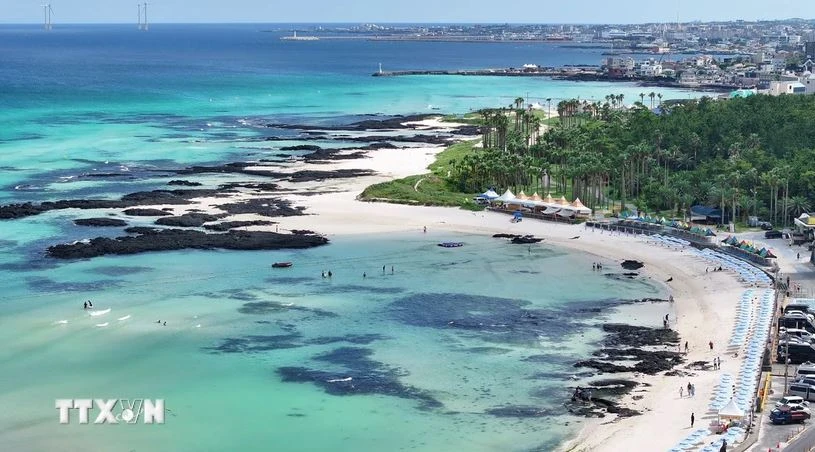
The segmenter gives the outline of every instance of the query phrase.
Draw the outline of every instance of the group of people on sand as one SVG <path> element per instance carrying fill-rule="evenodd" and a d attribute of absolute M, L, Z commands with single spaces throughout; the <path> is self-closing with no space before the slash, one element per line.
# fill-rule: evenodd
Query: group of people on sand
<path fill-rule="evenodd" d="M 93 305 L 91 301 L 90 300 L 86 300 L 88 301 L 84 302 L 83 309 L 87 310 L 88 309 L 92 309 L 93 307 Z"/>
<path fill-rule="evenodd" d="M 688 397 L 694 397 L 695 395 L 695 385 L 689 382 L 688 381 L 687 388 L 687 393 Z M 680 385 L 679 394 L 681 399 L 684 397 L 684 387 Z"/>
<path fill-rule="evenodd" d="M 719 267 L 714 267 L 712 271 L 715 272 L 719 271 L 717 272 L 723 271 L 723 269 L 720 265 Z M 708 267 L 706 267 L 706 273 L 708 273 L 710 271 Z"/>

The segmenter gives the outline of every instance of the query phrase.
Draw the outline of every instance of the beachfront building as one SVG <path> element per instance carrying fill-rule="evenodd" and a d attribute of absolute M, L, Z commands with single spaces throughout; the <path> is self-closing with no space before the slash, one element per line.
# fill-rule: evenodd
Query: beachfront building
<path fill-rule="evenodd" d="M 775 96 L 784 94 L 793 95 L 799 95 L 806 94 L 807 90 L 806 86 L 799 81 L 795 80 L 796 81 L 771 81 L 769 87 L 768 94 Z"/>
<path fill-rule="evenodd" d="M 697 222 L 709 224 L 720 224 L 722 220 L 722 210 L 717 208 L 699 205 L 691 206 L 691 222 Z"/>

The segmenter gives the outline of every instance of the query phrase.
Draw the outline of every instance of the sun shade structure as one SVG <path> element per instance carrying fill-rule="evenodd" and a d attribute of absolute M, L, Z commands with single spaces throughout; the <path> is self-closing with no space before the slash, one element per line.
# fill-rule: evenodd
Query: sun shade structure
<path fill-rule="evenodd" d="M 516 199 L 515 195 L 508 189 L 502 194 L 502 195 L 495 199 L 496 201 L 500 201 L 504 202 L 511 201 Z"/>
<path fill-rule="evenodd" d="M 731 399 L 728 404 L 718 411 L 718 417 L 725 419 L 742 419 L 744 416 L 744 411 L 740 409 L 736 403 L 735 399 Z"/>

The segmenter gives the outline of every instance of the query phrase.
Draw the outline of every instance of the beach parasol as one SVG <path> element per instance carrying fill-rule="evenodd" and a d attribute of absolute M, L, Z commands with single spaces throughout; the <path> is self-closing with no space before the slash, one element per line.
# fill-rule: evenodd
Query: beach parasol
<path fill-rule="evenodd" d="M 524 193 L 523 189 L 517 196 L 517 199 L 522 200 L 527 200 L 530 198 Z"/>
<path fill-rule="evenodd" d="M 530 200 L 538 202 L 542 202 L 543 200 L 536 191 L 531 197 Z"/>

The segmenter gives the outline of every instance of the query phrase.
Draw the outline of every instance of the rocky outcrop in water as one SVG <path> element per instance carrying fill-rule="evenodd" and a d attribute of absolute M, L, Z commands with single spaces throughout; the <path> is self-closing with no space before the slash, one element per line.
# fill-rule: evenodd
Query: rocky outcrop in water
<path fill-rule="evenodd" d="M 263 220 L 254 220 L 250 221 L 230 221 L 207 225 L 202 226 L 206 229 L 214 231 L 223 232 L 234 229 L 242 227 L 255 226 L 265 226 L 275 224 L 275 222 Z"/>
<path fill-rule="evenodd" d="M 37 215 L 51 210 L 74 209 L 122 209 L 139 206 L 154 205 L 179 205 L 190 204 L 190 198 L 213 196 L 217 194 L 217 190 L 211 190 L 201 189 L 197 190 L 185 189 L 178 190 L 158 190 L 143 192 L 137 192 L 123 196 L 118 200 L 64 200 L 43 202 L 39 204 L 25 203 L 4 205 L 0 206 L 0 219 L 14 219 Z"/>
<path fill-rule="evenodd" d="M 638 270 L 644 266 L 645 265 L 641 262 L 634 260 L 626 260 L 621 263 L 621 266 L 626 270 L 635 271 L 633 270 Z"/>
<path fill-rule="evenodd" d="M 145 252 L 190 249 L 268 250 L 276 249 L 307 248 L 327 244 L 329 239 L 316 235 L 302 235 L 280 234 L 271 232 L 239 231 L 232 230 L 226 233 L 206 233 L 194 230 L 139 228 L 127 228 L 138 235 L 113 238 L 99 237 L 87 241 L 51 246 L 46 250 L 49 256 L 61 259 L 72 259 L 89 258 L 112 254 L 116 255 L 141 253 Z"/>
<path fill-rule="evenodd" d="M 232 214 L 255 214 L 270 217 L 282 217 L 303 215 L 304 207 L 293 207 L 290 201 L 277 198 L 254 198 L 245 201 L 225 204 L 216 206 L 220 209 Z"/>
<path fill-rule="evenodd" d="M 202 184 L 203 183 L 189 181 L 185 180 L 172 180 L 167 183 L 167 185 L 176 186 L 201 186 Z"/>
<path fill-rule="evenodd" d="M 186 213 L 179 216 L 162 217 L 155 221 L 155 224 L 164 226 L 181 227 L 200 227 L 204 225 L 204 223 L 209 222 L 216 221 L 224 217 L 224 215 L 214 215 L 202 213 Z"/>
<path fill-rule="evenodd" d="M 133 208 L 131 209 L 127 209 L 122 212 L 125 214 L 131 216 L 151 217 L 152 216 L 171 216 L 172 213 L 159 209 L 151 208 Z"/>
<path fill-rule="evenodd" d="M 102 217 L 100 218 L 90 218 L 78 219 L 74 220 L 74 224 L 82 226 L 103 227 L 122 227 L 127 226 L 127 222 L 123 220 L 114 218 L 108 218 Z"/>

